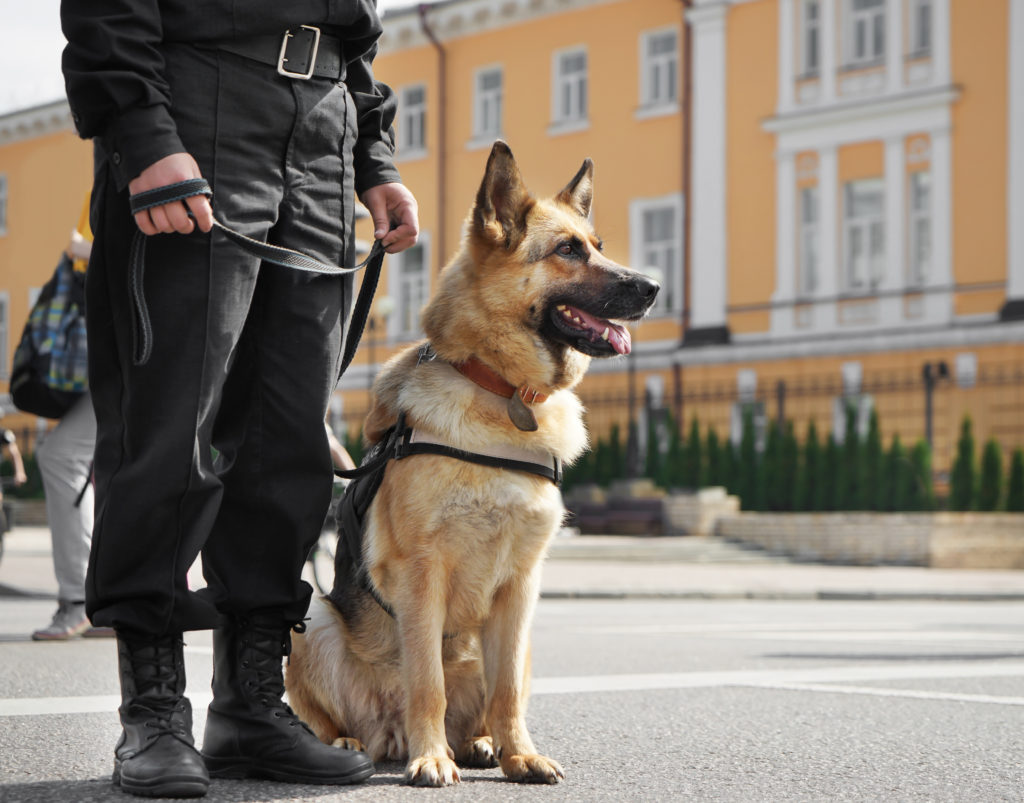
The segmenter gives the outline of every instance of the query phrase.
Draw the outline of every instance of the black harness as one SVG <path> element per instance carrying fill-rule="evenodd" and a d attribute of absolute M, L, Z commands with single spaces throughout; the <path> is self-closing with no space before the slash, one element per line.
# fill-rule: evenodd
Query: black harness
<path fill-rule="evenodd" d="M 349 470 L 335 470 L 338 477 L 352 480 L 338 504 L 337 517 L 339 538 L 335 559 L 335 579 L 330 598 L 339 609 L 343 608 L 342 601 L 353 582 L 369 594 L 379 606 L 395 619 L 395 613 L 373 584 L 362 557 L 362 545 L 369 508 L 383 480 L 387 464 L 392 460 L 400 460 L 418 454 L 440 455 L 494 468 L 524 472 L 543 477 L 560 486 L 562 479 L 562 462 L 552 455 L 550 464 L 508 458 L 470 452 L 440 443 L 416 441 L 413 427 L 407 425 L 403 411 L 393 427 L 367 452 L 358 468 Z"/>

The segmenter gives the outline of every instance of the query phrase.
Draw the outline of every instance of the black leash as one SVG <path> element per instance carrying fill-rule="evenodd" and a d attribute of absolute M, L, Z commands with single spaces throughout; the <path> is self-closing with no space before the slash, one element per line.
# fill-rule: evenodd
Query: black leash
<path fill-rule="evenodd" d="M 307 272 L 328 275 L 346 275 L 367 268 L 353 311 L 339 375 L 343 374 L 353 358 L 368 317 L 371 304 L 379 279 L 385 252 L 380 240 L 376 240 L 368 256 L 356 266 L 346 268 L 323 262 L 301 252 L 260 241 L 236 231 L 214 219 L 214 227 L 252 256 L 277 265 Z M 135 343 L 133 361 L 136 366 L 146 365 L 151 355 L 153 335 L 143 287 L 145 252 L 147 236 L 137 229 L 132 241 L 130 255 L 130 288 L 133 300 L 132 312 Z M 199 178 L 176 183 L 130 196 L 129 201 L 133 215 L 154 207 L 200 195 L 212 198 L 212 191 L 206 179 Z"/>

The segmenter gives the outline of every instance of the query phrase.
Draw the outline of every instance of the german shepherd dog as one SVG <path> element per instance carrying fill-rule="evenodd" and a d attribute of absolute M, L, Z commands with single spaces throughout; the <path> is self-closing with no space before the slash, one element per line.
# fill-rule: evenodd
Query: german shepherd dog
<path fill-rule="evenodd" d="M 296 635 L 286 677 L 290 704 L 323 742 L 367 751 L 374 760 L 408 760 L 404 779 L 414 785 L 441 786 L 459 782 L 458 766 L 499 767 L 513 781 L 555 783 L 565 775 L 559 763 L 538 753 L 524 724 L 529 680 L 529 634 L 546 548 L 563 521 L 564 506 L 554 481 L 520 470 L 471 463 L 445 455 L 422 454 L 389 462 L 366 517 L 361 552 L 366 583 L 337 582 L 331 596 L 314 600 L 305 632 Z M 457 254 L 440 275 L 438 290 L 423 312 L 422 324 L 429 343 L 411 346 L 381 368 L 364 431 L 368 444 L 380 442 L 401 417 L 419 433 L 466 453 L 538 455 L 571 464 L 588 444 L 580 401 L 573 391 L 593 358 L 629 353 L 631 335 L 621 322 L 638 320 L 649 310 L 660 287 L 654 281 L 605 257 L 589 218 L 593 187 L 593 164 L 589 158 L 559 195 L 542 201 L 529 194 L 508 145 L 495 142 Z"/>

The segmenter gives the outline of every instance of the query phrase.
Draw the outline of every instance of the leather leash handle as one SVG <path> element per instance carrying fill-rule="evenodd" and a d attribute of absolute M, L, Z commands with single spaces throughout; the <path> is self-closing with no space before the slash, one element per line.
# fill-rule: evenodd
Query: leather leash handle
<path fill-rule="evenodd" d="M 345 340 L 339 378 L 350 364 L 363 333 L 379 278 L 385 252 L 380 240 L 375 240 L 368 257 L 353 267 L 342 267 L 323 262 L 301 252 L 263 242 L 242 234 L 214 219 L 214 227 L 249 254 L 267 262 L 306 272 L 328 275 L 346 275 L 367 268 L 353 311 L 348 333 Z M 136 366 L 146 365 L 152 353 L 152 329 L 143 287 L 146 235 L 136 230 L 133 240 L 130 255 L 130 288 L 133 300 L 132 314 L 135 337 L 133 361 Z M 198 178 L 180 182 L 129 196 L 129 204 L 133 215 L 154 207 L 200 195 L 212 198 L 212 191 L 206 179 Z"/>

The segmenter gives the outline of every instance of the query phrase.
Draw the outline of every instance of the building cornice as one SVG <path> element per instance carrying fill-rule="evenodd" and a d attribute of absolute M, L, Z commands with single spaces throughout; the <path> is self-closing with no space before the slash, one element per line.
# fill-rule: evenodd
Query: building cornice
<path fill-rule="evenodd" d="M 61 132 L 74 130 L 70 110 L 65 98 L 49 103 L 0 115 L 0 146 Z"/>
<path fill-rule="evenodd" d="M 453 40 L 528 22 L 543 17 L 623 1 L 619 0 L 445 0 L 429 5 L 426 11 L 427 22 L 440 40 Z M 388 11 L 384 15 L 384 32 L 379 41 L 379 54 L 384 55 L 429 45 L 429 41 L 423 33 L 418 4 Z"/>

